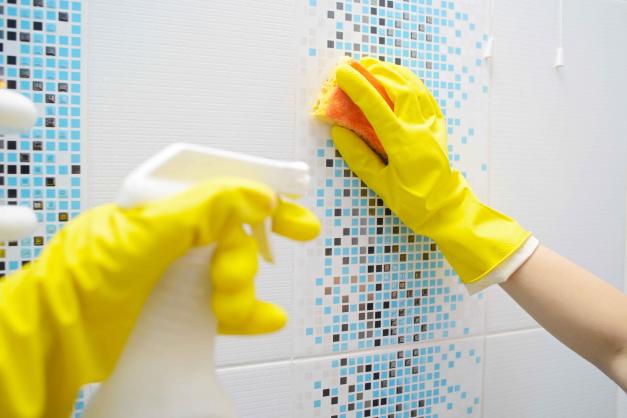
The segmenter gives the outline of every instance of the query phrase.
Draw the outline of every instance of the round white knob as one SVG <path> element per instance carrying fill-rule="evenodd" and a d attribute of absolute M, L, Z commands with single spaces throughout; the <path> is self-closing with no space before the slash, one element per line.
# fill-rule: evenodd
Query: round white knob
<path fill-rule="evenodd" d="M 0 240 L 5 241 L 15 241 L 26 237 L 33 233 L 37 226 L 37 218 L 34 212 L 30 209 L 26 207 L 16 206 L 0 206 Z"/>
<path fill-rule="evenodd" d="M 29 130 L 34 124 L 37 118 L 37 111 L 33 102 L 26 97 L 16 92 L 4 89 L 0 89 L 0 133 L 10 133 Z"/>

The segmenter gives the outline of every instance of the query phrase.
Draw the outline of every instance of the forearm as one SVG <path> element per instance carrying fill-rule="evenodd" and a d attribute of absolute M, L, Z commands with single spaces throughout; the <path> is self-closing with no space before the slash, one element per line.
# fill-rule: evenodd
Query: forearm
<path fill-rule="evenodd" d="M 82 384 L 102 379 L 111 371 L 131 329 L 132 324 L 151 285 L 147 280 L 121 280 L 117 274 L 120 265 L 111 261 L 108 268 L 85 268 L 81 261 L 90 256 L 109 257 L 109 253 L 101 248 L 107 237 L 93 235 L 93 229 L 98 226 L 103 228 L 112 224 L 111 217 L 115 214 L 104 207 L 84 213 L 50 242 L 39 259 L 7 277 L 0 284 L 0 402 L 0 416 L 20 418 L 69 416 L 78 389 Z M 75 233 L 78 239 L 70 239 L 70 235 Z"/>
<path fill-rule="evenodd" d="M 42 277 L 29 267 L 6 278 L 0 285 L 0 400 L 0 417 L 35 418 L 69 416 L 77 391 L 82 384 L 102 379 L 111 371 L 131 326 L 129 318 L 133 317 L 132 307 L 139 304 L 127 298 L 122 304 L 100 296 L 111 292 L 103 286 L 96 286 L 92 283 L 82 283 L 71 275 Z"/>
<path fill-rule="evenodd" d="M 528 260 L 505 282 L 500 285 L 508 294 L 549 332 L 573 350 L 596 366 L 627 391 L 627 296 L 597 277 L 546 247 L 540 246 Z"/>

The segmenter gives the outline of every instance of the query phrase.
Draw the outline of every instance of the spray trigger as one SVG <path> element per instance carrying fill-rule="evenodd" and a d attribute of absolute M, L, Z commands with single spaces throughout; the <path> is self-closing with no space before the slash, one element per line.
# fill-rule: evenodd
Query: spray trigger
<path fill-rule="evenodd" d="M 267 226 L 264 221 L 260 223 L 252 225 L 250 225 L 251 235 L 256 242 L 258 246 L 260 255 L 262 256 L 264 260 L 270 263 L 274 263 L 273 255 L 272 254 L 268 239 Z"/>

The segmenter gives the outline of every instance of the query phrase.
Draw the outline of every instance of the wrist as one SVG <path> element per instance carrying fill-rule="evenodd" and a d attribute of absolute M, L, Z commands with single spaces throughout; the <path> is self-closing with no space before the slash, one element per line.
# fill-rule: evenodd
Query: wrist
<path fill-rule="evenodd" d="M 474 295 L 492 285 L 506 282 L 529 258 L 536 251 L 539 246 L 539 241 L 536 237 L 532 235 L 525 242 L 522 246 L 489 273 L 480 280 L 464 284 L 470 295 Z"/>

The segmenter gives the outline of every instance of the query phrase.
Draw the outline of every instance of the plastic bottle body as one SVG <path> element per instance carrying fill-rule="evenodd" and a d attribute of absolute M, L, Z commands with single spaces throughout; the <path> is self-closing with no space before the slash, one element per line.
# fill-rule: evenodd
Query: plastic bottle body
<path fill-rule="evenodd" d="M 216 323 L 210 305 L 210 291 L 209 264 L 212 248 L 201 248 L 193 251 L 173 264 L 155 287 L 145 304 L 132 334 L 112 376 L 103 384 L 93 398 L 84 414 L 85 418 L 236 418 L 234 405 L 221 386 L 215 373 L 214 350 Z"/>

